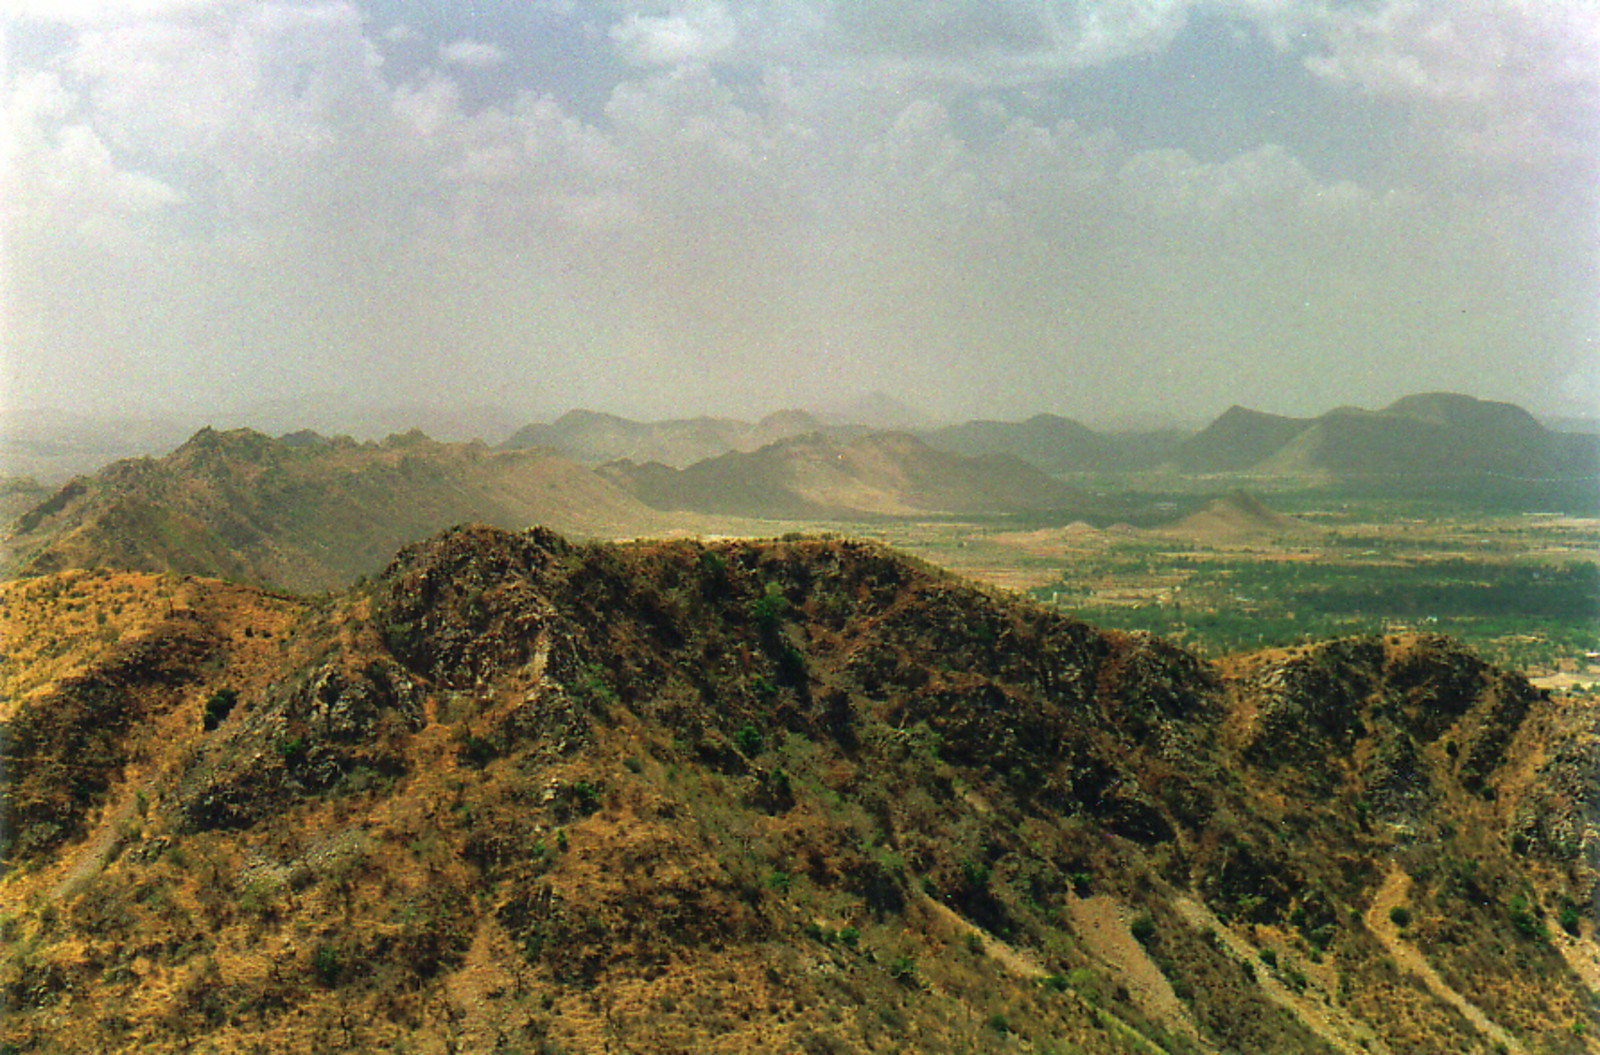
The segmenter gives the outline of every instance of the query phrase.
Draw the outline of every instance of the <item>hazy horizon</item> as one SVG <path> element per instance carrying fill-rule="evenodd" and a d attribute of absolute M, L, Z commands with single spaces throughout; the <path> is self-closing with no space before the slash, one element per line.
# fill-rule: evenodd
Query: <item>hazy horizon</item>
<path fill-rule="evenodd" d="M 1089 424 L 1203 422 L 1232 404 L 1301 417 L 1438 389 L 1516 403 L 1544 417 L 1593 416 L 1599 409 L 1600 27 L 1584 4 L 1386 0 L 1360 5 L 1265 0 L 845 4 L 815 0 L 419 3 L 383 0 L 246 3 L 235 0 L 19 0 L 0 23 L 6 60 L 0 407 L 242 420 L 266 405 L 467 408 L 542 421 L 579 406 L 645 419 L 829 409 L 881 390 L 940 420 L 1061 414 Z"/>

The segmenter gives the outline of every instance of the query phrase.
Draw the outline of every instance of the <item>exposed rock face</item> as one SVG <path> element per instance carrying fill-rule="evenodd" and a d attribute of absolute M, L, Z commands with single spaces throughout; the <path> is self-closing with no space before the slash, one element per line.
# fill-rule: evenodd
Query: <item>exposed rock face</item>
<path fill-rule="evenodd" d="M 1585 1051 L 1589 993 L 1573 965 L 1593 953 L 1597 797 L 1595 711 L 1556 703 L 1442 638 L 1420 635 L 1340 641 L 1210 664 L 1147 634 L 1112 633 L 986 593 L 876 546 L 828 538 L 763 543 L 578 545 L 544 530 L 518 533 L 462 527 L 406 549 L 371 587 L 304 609 L 282 638 L 239 637 L 249 610 L 211 611 L 206 593 L 185 616 L 17 705 L 6 735 L 7 947 L 0 974 L 8 1004 L 0 1043 L 146 1051 L 202 1038 L 220 1048 L 492 1050 L 507 1037 L 558 1050 L 698 1051 L 713 1043 L 804 1051 L 983 1050 L 1067 1041 L 1086 1052 L 1124 1051 L 1136 1034 L 1167 1051 L 1487 1051 L 1509 1037 L 1527 1051 Z M 84 757 L 88 778 L 67 780 L 63 749 Z"/>
<path fill-rule="evenodd" d="M 394 661 L 333 659 L 309 671 L 298 683 L 288 687 L 271 686 L 262 701 L 245 700 L 241 715 L 204 740 L 190 760 L 177 789 L 178 809 L 188 827 L 197 830 L 245 827 L 285 811 L 291 805 L 366 772 L 393 778 L 405 772 L 405 759 L 395 740 L 404 734 L 420 731 L 424 722 L 419 691 L 407 674 Z"/>

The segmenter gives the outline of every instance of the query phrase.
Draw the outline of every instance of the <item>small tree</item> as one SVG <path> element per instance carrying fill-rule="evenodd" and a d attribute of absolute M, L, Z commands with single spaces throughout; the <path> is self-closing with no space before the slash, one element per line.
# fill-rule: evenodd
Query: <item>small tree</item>
<path fill-rule="evenodd" d="M 216 729 L 228 716 L 235 707 L 239 695 L 236 689 L 224 688 L 214 692 L 203 707 L 203 729 L 208 732 Z"/>

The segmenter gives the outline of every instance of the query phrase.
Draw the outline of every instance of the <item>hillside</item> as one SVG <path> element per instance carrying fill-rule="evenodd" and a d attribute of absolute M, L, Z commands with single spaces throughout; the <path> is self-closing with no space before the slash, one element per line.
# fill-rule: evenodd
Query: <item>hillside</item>
<path fill-rule="evenodd" d="M 20 515 L 38 504 L 50 495 L 51 490 L 28 477 L 0 477 L 0 528 L 10 524 Z"/>
<path fill-rule="evenodd" d="M 1236 491 L 1210 502 L 1202 509 L 1186 516 L 1160 530 L 1174 536 L 1214 542 L 1227 542 L 1267 536 L 1314 534 L 1319 528 L 1307 522 L 1275 511 L 1253 495 L 1243 491 Z"/>
<path fill-rule="evenodd" d="M 965 457 L 936 450 L 908 433 L 873 433 L 847 442 L 815 433 L 774 443 L 751 453 L 729 453 L 680 470 L 625 462 L 601 467 L 600 473 L 654 508 L 763 518 L 818 519 L 1007 513 L 1078 506 L 1082 496 L 1014 457 Z"/>
<path fill-rule="evenodd" d="M 0 586 L 5 639 L 31 645 L 6 657 L 0 975 L 0 1043 L 12 1050 L 736 1051 L 1545 1053 L 1594 1051 L 1593 1015 L 1597 728 L 1594 701 L 1552 700 L 1440 638 L 1421 635 L 1346 640 L 1208 665 L 1147 635 L 1111 633 L 985 593 L 886 550 L 850 540 L 574 545 L 551 533 L 462 528 L 405 549 L 377 582 L 316 604 L 201 579 L 71 572 Z M 97 636 L 79 632 L 86 610 L 118 621 Z"/>
<path fill-rule="evenodd" d="M 549 424 L 532 424 L 517 431 L 500 446 L 508 450 L 546 448 L 588 466 L 617 461 L 660 464 L 680 468 L 733 451 L 748 452 L 789 437 L 819 431 L 824 427 L 811 415 L 798 411 L 773 413 L 755 424 L 731 419 L 706 417 L 649 422 L 640 422 L 605 413 L 575 409 Z"/>
<path fill-rule="evenodd" d="M 1249 469 L 1271 456 L 1307 428 L 1311 420 L 1264 413 L 1235 405 L 1181 445 L 1175 457 L 1176 465 L 1185 472 L 1200 473 L 1238 472 Z"/>
<path fill-rule="evenodd" d="M 442 444 L 414 432 L 376 444 L 301 432 L 275 440 L 254 431 L 204 429 L 166 457 L 118 462 L 92 476 L 76 478 L 19 518 L 3 542 L 12 562 L 32 573 L 74 568 L 100 568 L 204 574 L 298 590 L 330 589 L 380 570 L 402 545 L 454 523 L 472 519 L 512 529 L 543 522 L 577 534 L 596 536 L 661 531 L 666 520 L 574 463 L 542 451 L 495 452 L 476 444 Z"/>
<path fill-rule="evenodd" d="M 1549 431 L 1521 407 L 1448 393 L 1432 393 L 1406 397 L 1377 412 L 1342 407 L 1312 419 L 1287 418 L 1234 407 L 1182 445 L 1174 463 L 1191 473 L 1244 473 L 1402 496 L 1419 492 L 1500 495 L 1537 501 L 1541 495 L 1564 496 L 1592 493 L 1600 477 L 1600 437 Z"/>

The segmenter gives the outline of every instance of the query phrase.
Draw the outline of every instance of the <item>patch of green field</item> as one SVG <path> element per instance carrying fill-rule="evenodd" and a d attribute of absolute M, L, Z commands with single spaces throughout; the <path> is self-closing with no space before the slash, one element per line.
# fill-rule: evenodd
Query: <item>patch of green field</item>
<path fill-rule="evenodd" d="M 1150 630 L 1211 656 L 1330 637 L 1408 629 L 1434 631 L 1459 638 L 1491 660 L 1526 669 L 1553 669 L 1559 662 L 1594 648 L 1600 608 L 1600 567 L 1575 559 L 1553 564 L 1534 560 L 1410 559 L 1339 558 L 1336 551 L 1305 560 L 1231 555 L 1162 554 L 1141 545 L 1103 554 L 1091 578 L 1069 570 L 1056 583 L 1030 591 L 1036 600 L 1054 604 L 1098 626 Z"/>

